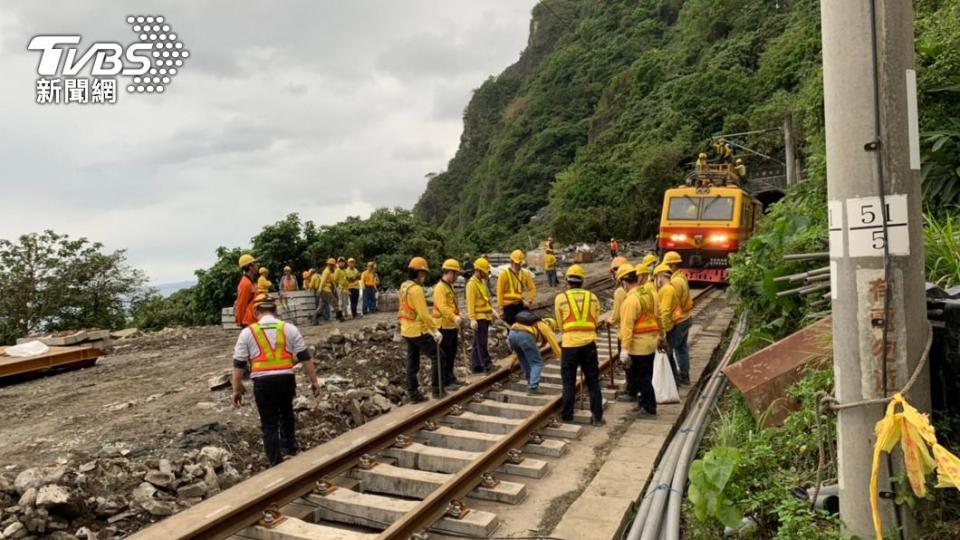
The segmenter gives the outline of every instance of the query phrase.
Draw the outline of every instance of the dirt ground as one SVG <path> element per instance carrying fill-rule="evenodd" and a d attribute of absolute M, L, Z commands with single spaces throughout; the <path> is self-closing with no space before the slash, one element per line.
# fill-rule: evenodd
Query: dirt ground
<path fill-rule="evenodd" d="M 23 490 L 12 488 L 13 480 L 27 468 L 61 465 L 70 471 L 71 484 L 92 506 L 95 497 L 118 495 L 123 499 L 112 506 L 99 501 L 97 511 L 59 522 L 70 534 L 81 524 L 101 533 L 90 538 L 121 537 L 158 518 L 134 504 L 136 487 L 142 486 L 145 472 L 157 468 L 160 457 L 172 461 L 177 475 L 193 465 L 192 460 L 203 447 L 223 448 L 233 457 L 228 469 L 245 478 L 266 467 L 260 440 L 259 421 L 248 386 L 247 401 L 238 409 L 231 404 L 229 389 L 210 391 L 209 379 L 229 373 L 237 331 L 210 327 L 168 329 L 114 342 L 113 349 L 92 368 L 57 373 L 0 385 L 0 509 L 21 502 L 20 522 L 29 523 L 31 507 L 23 505 Z M 303 399 L 298 408 L 298 440 L 302 450 L 312 448 L 381 413 L 369 400 L 375 393 L 388 408 L 402 403 L 404 362 L 402 343 L 394 342 L 395 312 L 302 328 L 308 344 L 314 349 L 319 375 L 326 387 L 319 400 Z M 504 336 L 494 334 L 490 351 L 496 358 L 508 354 Z M 191 503 L 171 491 L 159 494 L 177 510 Z M 541 299 L 551 298 L 560 289 L 547 289 L 542 278 L 537 280 Z M 309 396 L 306 378 L 298 374 L 298 395 Z M 4 512 L 0 530 L 16 521 L 16 513 Z M 588 265 L 588 273 L 603 273 L 608 261 Z M 52 524 L 54 516 L 34 518 Z M 463 374 L 467 362 L 461 357 L 459 363 Z M 345 340 L 330 338 L 334 333 L 346 336 Z"/>

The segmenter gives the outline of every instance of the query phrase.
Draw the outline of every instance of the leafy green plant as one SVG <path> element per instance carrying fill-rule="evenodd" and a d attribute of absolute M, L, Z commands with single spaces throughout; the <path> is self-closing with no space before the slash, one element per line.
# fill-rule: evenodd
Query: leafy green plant
<path fill-rule="evenodd" d="M 945 213 L 939 218 L 929 213 L 924 213 L 924 235 L 925 263 L 928 282 L 933 282 L 942 287 L 950 287 L 960 284 L 960 211 L 955 210 L 956 213 Z"/>
<path fill-rule="evenodd" d="M 697 519 L 701 521 L 716 520 L 726 526 L 733 528 L 738 527 L 742 519 L 742 513 L 729 497 L 729 493 L 725 491 L 728 482 L 739 464 L 741 459 L 739 449 L 732 447 L 719 446 L 713 448 L 701 459 L 696 460 L 691 464 L 689 476 L 690 481 L 689 494 Z"/>

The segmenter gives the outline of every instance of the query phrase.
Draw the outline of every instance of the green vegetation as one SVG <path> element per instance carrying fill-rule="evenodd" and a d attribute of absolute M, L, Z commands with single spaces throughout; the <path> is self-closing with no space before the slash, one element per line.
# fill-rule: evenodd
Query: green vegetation
<path fill-rule="evenodd" d="M 735 447 L 717 446 L 706 453 L 703 458 L 691 463 L 689 474 L 689 499 L 694 509 L 694 515 L 700 522 L 708 522 L 714 520 L 727 527 L 738 528 L 743 517 L 742 513 L 729 498 L 725 490 L 731 477 L 741 462 L 740 451 Z"/>
<path fill-rule="evenodd" d="M 521 245 L 549 231 L 561 242 L 607 237 L 646 238 L 655 233 L 663 188 L 678 181 L 713 135 L 780 126 L 785 113 L 792 113 L 803 141 L 822 130 L 818 2 L 811 0 L 773 3 L 744 0 L 656 0 L 588 2 L 552 0 L 534 8 L 531 45 L 518 62 L 477 90 L 465 113 L 462 145 L 445 172 L 434 177 L 414 211 L 452 235 L 453 244 L 477 251 Z M 782 155 L 782 136 L 775 132 L 750 138 L 750 146 L 765 154 Z M 805 144 L 800 155 L 810 154 Z"/>
<path fill-rule="evenodd" d="M 695 476 L 691 467 L 691 498 L 686 504 L 693 510 L 684 514 L 696 518 L 687 520 L 688 530 L 693 539 L 723 539 L 723 524 L 736 527 L 740 520 L 733 518 L 740 514 L 751 517 L 757 523 L 757 529 L 751 537 L 781 539 L 813 538 L 832 539 L 844 538 L 838 519 L 823 512 L 810 510 L 810 504 L 789 493 L 793 487 L 811 485 L 815 480 L 819 460 L 817 423 L 815 416 L 819 414 L 820 429 L 829 443 L 836 428 L 835 417 L 817 412 L 816 392 L 831 391 L 833 384 L 833 370 L 828 368 L 810 370 L 786 392 L 789 398 L 797 400 L 801 408 L 789 415 L 782 426 L 764 427 L 751 414 L 742 395 L 734 389 L 727 393 L 719 419 L 712 424 L 705 440 L 706 446 L 714 448 L 706 453 L 701 467 L 706 472 L 708 458 L 716 462 L 714 479 L 723 480 L 722 495 L 728 504 L 723 513 L 703 513 L 698 508 L 694 494 Z M 821 472 L 824 480 L 836 477 L 835 450 L 826 454 Z M 711 480 L 713 486 L 721 484 Z"/>
<path fill-rule="evenodd" d="M 127 319 L 129 302 L 140 290 L 146 280 L 143 273 L 127 266 L 125 251 L 104 252 L 102 244 L 83 238 L 75 239 L 49 231 L 24 235 L 15 242 L 0 239 L 0 343 L 12 343 L 16 338 L 36 333 L 89 327 L 112 328 L 124 325 Z"/>
<path fill-rule="evenodd" d="M 216 250 L 217 261 L 211 268 L 196 271 L 197 285 L 164 298 L 158 295 L 149 295 L 136 303 L 133 310 L 134 321 L 139 328 L 154 329 L 177 325 L 219 324 L 221 308 L 233 305 L 240 276 L 237 262 L 241 254 L 248 252 L 255 254 L 262 265 L 271 270 L 271 276 L 279 276 L 284 266 L 290 265 L 297 275 L 309 268 L 320 268 L 328 257 L 354 257 L 361 266 L 372 260 L 378 264 L 382 285 L 398 286 L 404 278 L 404 267 L 412 256 L 426 256 L 435 270 L 434 278 L 439 277 L 439 265 L 445 255 L 443 238 L 434 228 L 414 217 L 410 210 L 396 209 L 377 209 L 366 219 L 352 217 L 338 224 L 318 227 L 311 221 L 304 222 L 294 213 L 275 223 L 264 227 L 251 241 L 252 248 L 248 250 L 221 247 Z"/>

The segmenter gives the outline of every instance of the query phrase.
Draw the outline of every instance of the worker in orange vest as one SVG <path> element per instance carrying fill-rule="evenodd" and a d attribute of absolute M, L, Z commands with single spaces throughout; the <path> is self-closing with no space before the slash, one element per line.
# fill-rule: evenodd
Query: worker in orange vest
<path fill-rule="evenodd" d="M 642 283 L 647 278 L 648 270 L 645 266 L 634 267 L 628 263 L 619 267 L 617 274 L 627 292 L 621 308 L 619 332 L 621 351 L 619 355 L 620 362 L 624 366 L 627 378 L 627 395 L 639 401 L 633 411 L 641 415 L 656 415 L 657 403 L 652 382 L 654 359 L 660 340 L 660 330 L 658 322 L 655 297 Z"/>
<path fill-rule="evenodd" d="M 425 354 L 431 361 L 431 386 L 433 397 L 439 400 L 441 396 L 439 356 L 438 351 L 442 335 L 427 305 L 423 285 L 425 279 L 429 271 L 427 259 L 415 256 L 407 265 L 408 279 L 401 285 L 398 296 L 399 303 L 398 316 L 402 336 L 407 345 L 406 386 L 408 400 L 412 403 L 418 403 L 428 399 L 420 392 L 418 376 L 421 355 Z"/>
<path fill-rule="evenodd" d="M 561 420 L 572 421 L 574 412 L 575 388 L 578 367 L 582 371 L 584 382 L 587 387 L 592 415 L 591 424 L 604 425 L 602 398 L 599 381 L 599 362 L 596 342 L 600 303 L 596 295 L 583 287 L 585 276 L 583 268 L 575 264 L 568 269 L 565 276 L 567 283 L 567 290 L 555 297 L 555 316 L 561 328 L 561 363 L 562 397 Z"/>
<path fill-rule="evenodd" d="M 318 397 L 321 389 L 310 353 L 302 335 L 296 327 L 277 318 L 277 306 L 274 299 L 265 294 L 260 294 L 253 302 L 257 321 L 241 331 L 234 349 L 232 377 L 232 399 L 236 407 L 242 406 L 245 389 L 242 380 L 245 372 L 249 371 L 253 386 L 254 399 L 259 413 L 265 451 L 271 467 L 296 454 L 298 450 L 295 435 L 295 417 L 293 409 L 293 402 L 296 392 L 294 368 L 297 363 L 301 363 L 310 383 L 314 397 Z"/>
<path fill-rule="evenodd" d="M 284 270 L 284 274 L 281 280 L 281 290 L 287 292 L 297 291 L 299 288 L 296 278 L 293 274 L 290 266 L 285 266 L 283 270 Z"/>
<path fill-rule="evenodd" d="M 236 324 L 242 328 L 254 323 L 256 320 L 254 313 L 253 301 L 257 294 L 257 287 L 256 280 L 258 272 L 257 259 L 251 255 L 247 254 L 243 254 L 239 259 L 238 264 L 243 274 L 238 284 L 236 299 L 234 305 L 234 315 Z"/>
<path fill-rule="evenodd" d="M 619 244 L 615 238 L 611 238 L 609 244 L 611 258 L 616 258 L 619 254 Z"/>

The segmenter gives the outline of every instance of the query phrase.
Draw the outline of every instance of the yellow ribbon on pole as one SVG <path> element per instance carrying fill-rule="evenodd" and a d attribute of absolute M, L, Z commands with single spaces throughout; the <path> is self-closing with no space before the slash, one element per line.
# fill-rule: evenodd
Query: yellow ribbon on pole
<path fill-rule="evenodd" d="M 879 499 L 878 488 L 881 452 L 891 453 L 897 442 L 900 443 L 907 475 L 912 491 L 918 498 L 926 497 L 926 476 L 935 470 L 938 474 L 937 488 L 954 487 L 960 489 L 960 459 L 938 444 L 933 427 L 927 414 L 921 413 L 906 401 L 901 394 L 897 392 L 888 403 L 884 417 L 875 425 L 875 433 L 877 440 L 874 447 L 870 486 L 870 501 L 875 532 L 877 540 L 882 540 L 882 526 L 879 511 Z M 903 412 L 896 412 L 898 404 Z"/>

